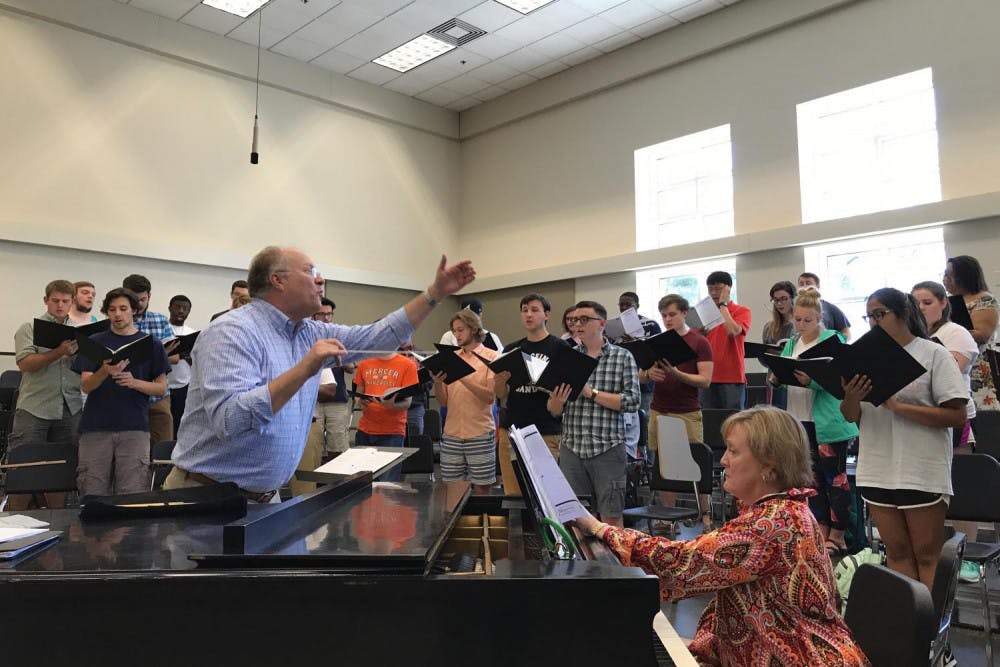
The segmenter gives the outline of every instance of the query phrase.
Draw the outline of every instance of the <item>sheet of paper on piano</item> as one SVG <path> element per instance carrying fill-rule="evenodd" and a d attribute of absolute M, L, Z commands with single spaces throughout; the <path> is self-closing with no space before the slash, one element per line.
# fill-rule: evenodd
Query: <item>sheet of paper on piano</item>
<path fill-rule="evenodd" d="M 402 453 L 383 452 L 373 448 L 359 447 L 352 447 L 334 459 L 316 469 L 315 472 L 349 475 L 363 471 L 374 472 L 402 457 Z"/>
<path fill-rule="evenodd" d="M 539 498 L 544 514 L 548 517 L 563 523 L 585 515 L 585 510 L 568 483 L 542 437 L 535 426 L 520 428 L 510 428 L 510 437 Z"/>
<path fill-rule="evenodd" d="M 47 532 L 47 528 L 22 528 L 0 527 L 0 543 L 27 538 L 42 533 Z"/>

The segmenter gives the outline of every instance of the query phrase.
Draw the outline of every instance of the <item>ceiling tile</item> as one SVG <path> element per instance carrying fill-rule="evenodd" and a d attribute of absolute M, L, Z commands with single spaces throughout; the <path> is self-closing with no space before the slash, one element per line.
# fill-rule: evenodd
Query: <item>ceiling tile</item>
<path fill-rule="evenodd" d="M 337 49 L 365 60 L 372 60 L 418 36 L 420 32 L 407 23 L 395 21 L 391 17 L 377 23 L 362 31 L 338 45 Z"/>
<path fill-rule="evenodd" d="M 602 55 L 602 52 L 594 48 L 588 46 L 570 55 L 562 57 L 560 60 L 565 63 L 572 66 L 577 65 L 598 56 Z"/>
<path fill-rule="evenodd" d="M 343 0 L 343 4 L 353 5 L 363 7 L 369 11 L 383 16 L 387 16 L 405 6 L 411 4 L 412 0 Z"/>
<path fill-rule="evenodd" d="M 625 2 L 625 0 L 566 0 L 569 2 L 593 14 L 597 14 Z M 693 0 L 685 0 L 689 2 Z"/>
<path fill-rule="evenodd" d="M 259 15 L 255 14 L 232 30 L 226 36 L 252 45 L 256 47 L 258 43 L 258 29 Z M 260 29 L 260 43 L 263 48 L 268 49 L 288 35 L 287 30 L 282 30 L 268 26 L 265 21 L 265 25 Z"/>
<path fill-rule="evenodd" d="M 632 32 L 644 38 L 647 38 L 666 30 L 682 24 L 672 17 L 666 15 L 630 29 Z"/>
<path fill-rule="evenodd" d="M 698 0 L 693 3 L 670 13 L 672 17 L 680 21 L 685 22 L 689 21 L 706 14 L 724 7 L 721 3 L 716 0 Z"/>
<path fill-rule="evenodd" d="M 445 80 L 468 73 L 490 61 L 486 57 L 466 51 L 463 47 L 459 47 L 419 66 L 415 69 L 420 71 L 422 76 L 435 77 L 441 77 Z"/>
<path fill-rule="evenodd" d="M 517 50 L 521 45 L 514 41 L 492 34 L 488 34 L 468 43 L 462 47 L 467 50 L 483 56 L 489 59 L 495 59 Z"/>
<path fill-rule="evenodd" d="M 509 90 L 514 90 L 534 83 L 537 79 L 527 74 L 520 74 L 518 75 L 498 84 L 502 88 Z"/>
<path fill-rule="evenodd" d="M 443 83 L 443 79 L 439 78 L 424 76 L 414 71 L 410 71 L 383 85 L 386 88 L 410 96 L 414 96 L 424 91 Z"/>
<path fill-rule="evenodd" d="M 417 98 L 438 106 L 447 106 L 464 96 L 443 86 L 437 86 L 423 92 L 416 96 Z"/>
<path fill-rule="evenodd" d="M 311 63 L 329 70 L 343 74 L 347 73 L 369 62 L 357 58 L 334 49 L 323 54 L 311 61 Z"/>
<path fill-rule="evenodd" d="M 209 6 L 199 4 L 184 16 L 180 22 L 216 33 L 224 35 L 242 23 L 245 19 Z"/>
<path fill-rule="evenodd" d="M 518 12 L 491 0 L 487 0 L 458 16 L 462 20 L 491 33 L 523 17 L 523 15 Z"/>
<path fill-rule="evenodd" d="M 620 34 L 597 43 L 592 46 L 597 49 L 606 53 L 609 53 L 629 44 L 640 40 L 640 36 L 628 31 L 624 31 Z"/>
<path fill-rule="evenodd" d="M 526 44 L 533 42 L 591 17 L 592 14 L 574 5 L 559 3 L 552 3 L 496 31 L 496 35 Z"/>
<path fill-rule="evenodd" d="M 378 22 L 383 18 L 356 5 L 340 4 L 300 29 L 296 34 L 305 39 L 319 43 L 337 45 Z"/>
<path fill-rule="evenodd" d="M 471 95 L 480 90 L 490 87 L 490 83 L 469 74 L 465 74 L 447 81 L 443 84 L 448 88 L 464 95 Z"/>
<path fill-rule="evenodd" d="M 624 29 L 628 29 L 662 16 L 662 12 L 652 7 L 641 0 L 627 0 L 626 2 L 613 8 L 601 13 L 600 17 Z"/>
<path fill-rule="evenodd" d="M 531 48 L 536 50 L 554 59 L 572 53 L 587 45 L 562 33 L 556 33 L 531 44 Z"/>
<path fill-rule="evenodd" d="M 411 25 L 420 34 L 426 32 L 450 19 L 455 18 L 456 14 L 452 12 L 441 3 L 427 3 L 418 1 L 404 7 L 390 15 L 393 20 L 401 21 Z"/>
<path fill-rule="evenodd" d="M 291 35 L 270 48 L 270 51 L 278 53 L 300 60 L 307 62 L 317 57 L 329 49 L 329 45 L 318 44 L 301 38 L 296 35 Z"/>
<path fill-rule="evenodd" d="M 178 20 L 196 6 L 200 4 L 200 0 L 134 0 L 129 4 L 133 7 L 145 10 L 173 20 Z M 128 0 L 120 0 L 124 2 L 128 2 Z"/>
<path fill-rule="evenodd" d="M 622 28 L 600 17 L 596 16 L 564 29 L 561 34 L 568 36 L 585 44 L 590 44 L 607 38 L 615 35 L 621 32 Z"/>
<path fill-rule="evenodd" d="M 540 52 L 530 47 L 526 47 L 497 59 L 497 61 L 521 72 L 525 72 L 540 66 L 550 61 L 551 58 Z"/>
<path fill-rule="evenodd" d="M 528 74 L 539 79 L 544 78 L 569 68 L 569 66 L 560 61 L 553 61 L 553 62 L 543 65 L 528 72 Z"/>
<path fill-rule="evenodd" d="M 478 99 L 485 101 L 499 97 L 509 92 L 508 90 L 497 86 L 491 86 L 488 88 L 478 91 L 475 95 Z"/>
<path fill-rule="evenodd" d="M 367 63 L 348 73 L 349 77 L 377 85 L 381 85 L 391 81 L 400 76 L 400 73 L 389 68 L 373 63 Z"/>
<path fill-rule="evenodd" d="M 519 71 L 509 66 L 493 61 L 495 62 L 489 62 L 477 68 L 470 73 L 476 77 L 495 85 L 500 81 L 508 79 L 520 73 Z"/>
<path fill-rule="evenodd" d="M 682 8 L 695 2 L 697 0 L 644 0 L 645 3 L 664 13 L 672 12 Z"/>
<path fill-rule="evenodd" d="M 477 105 L 481 103 L 481 101 L 473 97 L 464 97 L 448 105 L 447 108 L 456 111 L 462 111 Z"/>

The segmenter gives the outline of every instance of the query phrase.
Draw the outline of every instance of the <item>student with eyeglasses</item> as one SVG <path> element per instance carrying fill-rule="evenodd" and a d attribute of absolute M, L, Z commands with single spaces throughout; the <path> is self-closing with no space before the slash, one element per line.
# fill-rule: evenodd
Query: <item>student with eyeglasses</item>
<path fill-rule="evenodd" d="M 792 318 L 796 288 L 790 281 L 780 281 L 771 286 L 769 293 L 772 306 L 771 310 L 772 318 L 764 324 L 761 335 L 763 344 L 775 344 L 790 339 L 795 330 Z M 783 386 L 775 387 L 769 384 L 770 398 L 770 404 L 783 409 L 787 407 L 787 388 Z"/>
<path fill-rule="evenodd" d="M 965 421 L 968 389 L 951 353 L 943 346 L 929 340 L 925 322 L 914 297 L 889 287 L 877 290 L 867 299 L 865 319 L 871 328 L 879 327 L 926 369 L 925 373 L 877 407 L 864 400 L 873 385 L 866 375 L 857 375 L 844 384 L 845 397 L 841 404 L 841 412 L 849 420 L 858 424 L 860 432 L 857 478 L 858 489 L 868 505 L 887 552 L 887 565 L 892 569 L 932 587 L 943 538 L 943 529 L 948 497 L 952 495 L 951 474 L 952 445 L 950 428 L 961 428 Z"/>
<path fill-rule="evenodd" d="M 560 446 L 559 465 L 575 494 L 591 496 L 596 502 L 596 509 L 605 523 L 621 527 L 626 483 L 625 413 L 638 411 L 640 399 L 637 365 L 632 354 L 623 348 L 608 343 L 604 337 L 604 326 L 607 319 L 607 310 L 595 301 L 580 301 L 568 319 L 573 335 L 582 342 L 575 349 L 597 359 L 598 364 L 578 397 L 570 402 L 571 386 L 559 385 L 549 398 L 546 407 L 553 416 L 563 415 L 563 433 Z"/>

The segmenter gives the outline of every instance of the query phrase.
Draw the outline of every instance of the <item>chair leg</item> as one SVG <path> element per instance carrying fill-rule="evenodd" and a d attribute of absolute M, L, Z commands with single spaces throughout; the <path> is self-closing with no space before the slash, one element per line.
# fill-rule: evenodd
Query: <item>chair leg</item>
<path fill-rule="evenodd" d="M 985 642 L 986 662 L 987 665 L 992 665 L 992 617 L 990 608 L 989 591 L 987 581 L 987 571 L 984 563 L 979 563 L 981 589 L 983 606 L 983 618 Z"/>

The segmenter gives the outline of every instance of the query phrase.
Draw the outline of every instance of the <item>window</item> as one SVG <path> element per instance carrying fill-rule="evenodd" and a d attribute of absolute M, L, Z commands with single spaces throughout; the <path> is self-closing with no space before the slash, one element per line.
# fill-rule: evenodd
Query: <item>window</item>
<path fill-rule="evenodd" d="M 645 315 L 659 322 L 658 313 L 656 309 L 659 299 L 667 294 L 676 293 L 687 299 L 691 306 L 708 296 L 706 281 L 708 275 L 714 271 L 728 271 L 734 280 L 731 296 L 738 304 L 735 268 L 735 257 L 728 257 L 714 260 L 676 264 L 637 272 L 636 284 L 641 306 L 639 310 Z"/>
<path fill-rule="evenodd" d="M 867 330 L 861 316 L 865 315 L 866 298 L 877 289 L 889 286 L 908 292 L 914 284 L 928 279 L 940 282 L 946 259 L 942 228 L 936 228 L 858 238 L 832 243 L 806 246 L 804 256 L 806 270 L 820 276 L 822 298 L 840 307 L 850 320 L 855 338 Z"/>
<path fill-rule="evenodd" d="M 831 95 L 797 105 L 800 176 L 803 222 L 808 223 L 912 206 L 941 200 L 935 97 L 931 68 L 927 68 Z"/>
<path fill-rule="evenodd" d="M 636 191 L 636 247 L 638 251 L 684 244 L 734 235 L 731 130 L 728 124 L 636 150 L 634 155 Z"/>

